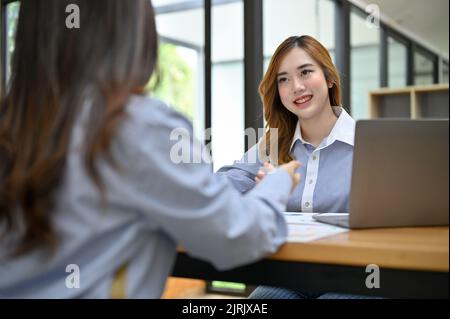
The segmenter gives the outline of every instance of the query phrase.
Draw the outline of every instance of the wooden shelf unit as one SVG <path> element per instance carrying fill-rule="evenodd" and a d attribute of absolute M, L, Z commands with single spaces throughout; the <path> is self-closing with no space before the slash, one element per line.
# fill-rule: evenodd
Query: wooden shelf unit
<path fill-rule="evenodd" d="M 401 88 L 382 88 L 369 92 L 370 109 L 369 112 L 371 118 L 408 118 L 412 119 L 425 118 L 449 118 L 449 84 L 435 84 L 437 85 L 419 86 L 413 86 Z"/>

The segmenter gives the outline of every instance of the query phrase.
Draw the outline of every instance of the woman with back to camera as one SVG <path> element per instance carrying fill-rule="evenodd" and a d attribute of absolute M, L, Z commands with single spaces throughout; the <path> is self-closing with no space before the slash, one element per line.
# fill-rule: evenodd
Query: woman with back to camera
<path fill-rule="evenodd" d="M 294 172 L 299 163 L 293 161 L 285 164 L 244 197 L 222 176 L 212 175 L 211 164 L 175 163 L 170 154 L 176 142 L 169 139 L 172 131 L 179 129 L 190 134 L 186 147 L 196 155 L 201 151 L 192 138 L 192 129 L 187 120 L 158 101 L 144 96 L 141 90 L 149 80 L 157 60 L 157 36 L 152 6 L 149 0 L 21 0 L 9 88 L 1 100 L 0 115 L 0 298 L 69 298 L 74 297 L 111 298 L 116 273 L 125 273 L 124 295 L 133 298 L 159 298 L 175 259 L 177 245 L 181 245 L 193 256 L 210 261 L 220 270 L 252 262 L 277 250 L 286 238 L 286 225 L 282 215 L 290 191 L 298 183 L 299 177 Z M 80 28 L 68 29 L 65 24 L 67 4 L 76 4 L 80 11 Z M 66 280 L 74 266 L 79 268 L 79 288 L 73 288 Z"/>

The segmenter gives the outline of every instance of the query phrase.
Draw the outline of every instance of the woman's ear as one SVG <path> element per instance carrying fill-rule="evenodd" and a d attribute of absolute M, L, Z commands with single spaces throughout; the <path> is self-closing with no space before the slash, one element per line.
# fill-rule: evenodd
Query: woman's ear
<path fill-rule="evenodd" d="M 328 82 L 328 87 L 331 88 L 333 87 L 333 83 L 332 82 Z"/>

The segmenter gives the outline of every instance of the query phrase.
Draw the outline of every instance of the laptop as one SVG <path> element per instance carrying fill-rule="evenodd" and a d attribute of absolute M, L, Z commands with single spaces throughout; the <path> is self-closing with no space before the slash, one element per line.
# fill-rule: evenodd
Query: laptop
<path fill-rule="evenodd" d="M 352 172 L 349 212 L 345 214 L 339 213 L 335 214 L 321 213 L 313 215 L 314 220 L 352 229 L 363 228 L 449 225 L 449 124 L 448 119 L 444 120 L 432 119 L 425 120 L 393 119 L 377 119 L 356 121 L 355 139 Z"/>

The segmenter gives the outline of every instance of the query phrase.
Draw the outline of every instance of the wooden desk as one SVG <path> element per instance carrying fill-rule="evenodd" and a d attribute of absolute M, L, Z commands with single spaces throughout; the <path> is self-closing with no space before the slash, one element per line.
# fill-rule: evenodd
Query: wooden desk
<path fill-rule="evenodd" d="M 402 228 L 354 230 L 307 243 L 297 243 L 289 242 L 283 245 L 277 253 L 253 264 L 221 272 L 214 269 L 209 263 L 190 257 L 180 250 L 172 276 L 239 282 L 258 285 L 262 284 L 310 291 L 339 292 L 399 298 L 449 298 L 449 232 L 448 227 L 417 227 L 415 228 Z M 370 264 L 377 264 L 380 269 L 380 288 L 367 288 L 365 283 L 367 275 L 366 266 Z"/>

